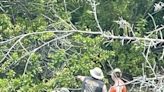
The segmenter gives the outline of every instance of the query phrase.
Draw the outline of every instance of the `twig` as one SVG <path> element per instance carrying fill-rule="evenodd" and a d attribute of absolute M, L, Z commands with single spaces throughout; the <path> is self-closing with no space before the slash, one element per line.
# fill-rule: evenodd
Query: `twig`
<path fill-rule="evenodd" d="M 100 32 L 104 32 L 103 31 L 100 25 L 97 15 L 97 7 L 98 3 L 97 5 L 95 0 L 89 0 L 90 4 L 92 8 L 95 20 L 100 31 Z"/>
<path fill-rule="evenodd" d="M 53 39 L 47 42 L 36 48 L 30 52 L 25 55 L 29 55 L 30 53 L 30 55 L 27 61 L 25 66 L 23 75 L 24 75 L 27 69 L 28 65 L 28 64 L 30 61 L 30 60 L 32 53 L 34 53 L 46 45 L 47 45 L 52 42 L 66 37 L 72 35 L 74 33 L 71 33 L 64 35 L 60 37 Z"/>

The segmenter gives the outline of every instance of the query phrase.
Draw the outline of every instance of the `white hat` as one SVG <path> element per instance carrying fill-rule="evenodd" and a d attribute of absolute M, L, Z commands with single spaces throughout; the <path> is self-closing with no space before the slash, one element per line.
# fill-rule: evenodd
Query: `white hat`
<path fill-rule="evenodd" d="M 115 68 L 113 71 L 114 73 L 118 72 L 121 73 L 121 70 L 119 68 Z"/>
<path fill-rule="evenodd" d="M 71 92 L 66 88 L 58 88 L 60 89 L 56 89 L 51 92 Z"/>
<path fill-rule="evenodd" d="M 62 88 L 61 87 L 60 92 L 71 92 L 66 88 Z"/>
<path fill-rule="evenodd" d="M 120 69 L 119 68 L 115 68 L 112 72 L 112 74 L 116 73 L 116 72 L 120 73 L 121 77 L 122 75 L 122 73 Z"/>
<path fill-rule="evenodd" d="M 90 72 L 91 76 L 95 78 L 100 80 L 104 78 L 104 77 L 103 73 L 101 69 L 97 67 L 93 68 L 95 69 L 90 70 Z"/>

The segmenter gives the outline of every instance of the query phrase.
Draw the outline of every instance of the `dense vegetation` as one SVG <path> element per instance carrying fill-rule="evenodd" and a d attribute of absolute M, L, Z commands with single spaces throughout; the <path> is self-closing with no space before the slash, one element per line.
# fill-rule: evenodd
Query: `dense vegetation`
<path fill-rule="evenodd" d="M 142 70 L 143 66 L 149 66 L 143 55 L 145 47 L 144 41 L 137 42 L 125 40 L 124 42 L 119 39 L 106 38 L 99 34 L 93 33 L 100 31 L 95 20 L 89 0 L 0 0 L 0 71 L 0 88 L 1 92 L 39 92 L 50 91 L 56 88 L 64 87 L 75 88 L 80 87 L 80 82 L 75 79 L 75 76 L 79 75 L 89 75 L 89 70 L 97 66 L 103 68 L 106 83 L 109 84 L 108 80 L 109 78 L 108 74 L 112 68 L 119 67 L 125 73 L 124 77 L 129 77 L 126 75 L 137 76 L 141 76 L 143 72 Z M 138 37 L 144 38 L 147 33 L 155 29 L 152 18 L 148 14 L 152 15 L 159 28 L 164 22 L 164 11 L 162 10 L 154 12 L 154 4 L 162 0 L 96 0 L 97 6 L 97 11 L 96 13 L 101 27 L 104 32 L 113 32 L 114 35 L 123 36 L 127 35 L 131 37 L 132 35 L 121 29 L 119 27 L 114 21 L 119 20 L 119 17 L 121 17 L 133 25 L 134 34 Z M 163 59 L 160 59 L 163 49 L 163 43 L 157 43 L 156 48 L 150 47 L 149 60 L 152 66 L 156 63 L 156 71 L 160 70 L 164 64 Z M 146 75 L 151 77 L 152 72 L 150 68 L 144 67 L 146 71 Z M 159 38 L 162 36 L 158 33 L 155 35 L 151 35 L 151 38 Z M 77 29 L 81 32 L 76 32 Z M 73 31 L 75 32 L 68 32 Z"/>

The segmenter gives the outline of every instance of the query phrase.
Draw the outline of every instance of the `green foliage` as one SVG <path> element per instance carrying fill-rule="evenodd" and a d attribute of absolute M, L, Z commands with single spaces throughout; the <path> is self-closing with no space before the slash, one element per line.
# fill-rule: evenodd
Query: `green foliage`
<path fill-rule="evenodd" d="M 142 18 L 140 18 L 136 23 L 136 31 L 137 29 L 136 35 L 139 36 L 143 35 L 145 33 L 147 22 L 148 21 Z"/>
<path fill-rule="evenodd" d="M 109 39 L 105 39 L 99 35 L 91 34 L 75 33 L 68 37 L 58 40 L 55 38 L 63 36 L 66 33 L 57 33 L 51 32 L 41 33 L 42 32 L 51 30 L 52 31 L 56 30 L 58 31 L 62 30 L 65 31 L 72 30 L 72 25 L 75 25 L 76 28 L 87 32 L 99 31 L 92 12 L 92 8 L 89 3 L 85 0 L 64 0 L 67 2 L 65 4 L 63 0 L 2 0 L 3 2 L 0 1 L 0 43 L 0 57 L 2 60 L 0 63 L 0 90 L 3 92 L 38 92 L 51 91 L 57 87 L 64 87 L 77 88 L 81 86 L 81 82 L 74 78 L 78 75 L 82 75 L 89 76 L 89 70 L 97 66 L 102 68 L 104 72 L 105 78 L 108 79 L 107 73 L 109 73 L 111 69 L 108 62 L 110 62 L 113 67 L 118 67 L 125 72 L 130 74 L 134 76 L 142 75 L 142 65 L 149 66 L 142 55 L 143 47 L 143 42 L 139 43 L 131 41 L 128 45 L 128 41 L 122 42 L 119 40 L 115 40 L 111 43 Z M 122 16 L 125 19 L 130 23 L 134 24 L 134 32 L 137 37 L 142 37 L 150 30 L 154 29 L 153 21 L 147 14 L 148 12 L 152 12 L 153 2 L 149 0 L 96 0 L 99 4 L 97 7 L 97 13 L 99 22 L 102 27 L 103 31 L 113 30 L 114 34 L 119 35 L 121 31 L 117 25 L 115 25 L 113 21 L 118 20 L 118 18 Z M 158 25 L 162 24 L 164 20 L 161 20 L 163 12 L 162 10 L 161 12 L 152 14 L 154 17 Z M 152 66 L 159 57 L 159 53 L 154 53 L 153 50 L 150 54 L 150 60 Z M 163 59 L 156 64 L 159 65 L 164 66 Z M 146 68 L 147 76 L 153 72 Z M 26 36 L 20 40 L 16 37 Z M 3 42 L 7 40 L 9 42 Z M 40 32 L 41 34 L 36 34 Z M 11 46 L 16 45 L 13 47 Z"/>

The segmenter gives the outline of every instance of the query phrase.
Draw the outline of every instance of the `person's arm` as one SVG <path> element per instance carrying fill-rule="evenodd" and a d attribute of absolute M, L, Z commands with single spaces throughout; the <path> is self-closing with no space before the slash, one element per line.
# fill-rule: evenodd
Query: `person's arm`
<path fill-rule="evenodd" d="M 107 88 L 105 84 L 103 87 L 103 91 L 101 92 L 107 92 Z"/>
<path fill-rule="evenodd" d="M 124 86 L 122 92 L 127 92 L 126 86 Z"/>
<path fill-rule="evenodd" d="M 112 86 L 111 88 L 110 86 L 109 92 L 116 92 L 115 88 Z"/>
<path fill-rule="evenodd" d="M 86 76 L 81 76 L 79 75 L 75 78 L 82 80 L 80 81 L 84 81 L 85 77 Z"/>

